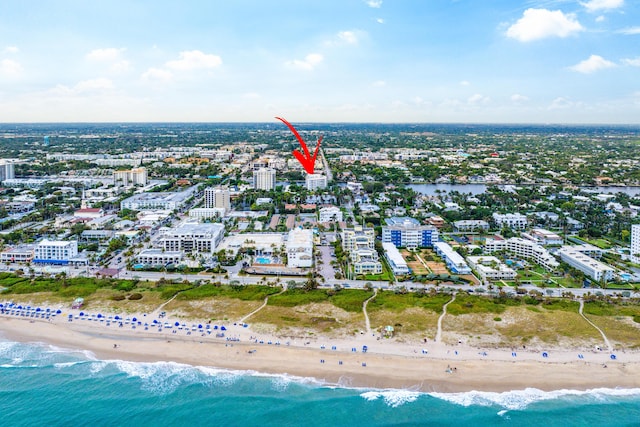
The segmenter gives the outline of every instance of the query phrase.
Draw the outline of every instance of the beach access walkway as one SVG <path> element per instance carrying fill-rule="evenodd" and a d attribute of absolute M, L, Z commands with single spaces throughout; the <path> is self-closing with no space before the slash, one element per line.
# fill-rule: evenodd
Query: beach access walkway
<path fill-rule="evenodd" d="M 600 333 L 610 353 L 614 350 L 608 339 L 602 330 L 591 321 L 583 314 L 584 304 L 584 299 L 580 299 L 579 314 L 593 327 Z"/>
<path fill-rule="evenodd" d="M 371 328 L 370 321 L 367 310 L 367 306 L 369 302 L 377 296 L 377 288 L 374 288 L 374 294 L 369 298 L 363 302 L 363 312 L 365 320 L 365 326 L 367 334 L 371 334 Z"/>
<path fill-rule="evenodd" d="M 452 299 L 445 304 L 443 306 L 443 311 L 441 315 L 439 317 L 437 323 L 437 330 L 435 340 L 437 343 L 441 342 L 442 336 L 442 321 L 447 312 L 447 306 L 455 300 L 457 294 L 453 294 Z"/>
<path fill-rule="evenodd" d="M 267 295 L 269 296 L 266 296 L 262 305 L 253 311 L 243 317 L 238 321 L 241 323 L 245 323 L 246 320 L 263 309 L 268 303 L 269 297 L 272 295 Z M 282 289 L 279 293 L 273 295 L 279 295 L 283 293 L 287 290 L 287 285 L 285 282 Z"/>

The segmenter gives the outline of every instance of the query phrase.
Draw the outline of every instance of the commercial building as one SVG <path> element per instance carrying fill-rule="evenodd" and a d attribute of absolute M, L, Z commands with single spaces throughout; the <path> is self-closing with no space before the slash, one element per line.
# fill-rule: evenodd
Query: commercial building
<path fill-rule="evenodd" d="M 157 248 L 143 249 L 136 257 L 137 262 L 149 266 L 164 266 L 170 264 L 179 264 L 183 257 L 183 251 L 166 251 Z"/>
<path fill-rule="evenodd" d="M 34 257 L 34 249 L 33 245 L 22 245 L 10 248 L 9 248 L 0 253 L 0 262 L 31 262 Z"/>
<path fill-rule="evenodd" d="M 558 261 L 543 247 L 532 241 L 514 237 L 506 240 L 498 239 L 485 239 L 484 251 L 490 253 L 494 252 L 505 251 L 510 253 L 517 257 L 523 258 L 534 262 L 549 271 L 555 270 L 559 265 Z"/>
<path fill-rule="evenodd" d="M 439 240 L 439 234 L 437 228 L 431 225 L 422 225 L 415 219 L 407 217 L 393 217 L 385 219 L 387 226 L 382 227 L 382 243 L 392 243 L 397 247 L 415 248 L 420 247 L 432 247 L 434 243 Z"/>
<path fill-rule="evenodd" d="M 306 174 L 305 181 L 306 187 L 308 191 L 314 191 L 319 189 L 323 189 L 327 187 L 327 176 L 320 174 Z"/>
<path fill-rule="evenodd" d="M 160 239 L 160 243 L 165 251 L 183 251 L 186 253 L 213 253 L 224 236 L 224 225 L 216 223 L 183 223 L 177 227 L 164 232 Z"/>
<path fill-rule="evenodd" d="M 588 277 L 597 282 L 608 282 L 614 278 L 615 270 L 611 267 L 589 256 L 585 253 L 571 246 L 563 246 L 557 253 L 563 261 L 572 267 L 584 273 Z"/>
<path fill-rule="evenodd" d="M 280 233 L 245 233 L 241 234 L 233 234 L 225 237 L 216 250 L 224 250 L 232 256 L 236 256 L 240 249 L 251 249 L 255 255 L 273 255 L 275 251 L 279 251 L 284 245 L 284 235 Z"/>
<path fill-rule="evenodd" d="M 225 216 L 226 210 L 223 208 L 217 208 L 195 208 L 189 210 L 189 218 L 207 219 L 216 218 L 221 218 Z"/>
<path fill-rule="evenodd" d="M 77 241 L 53 241 L 45 239 L 36 245 L 34 249 L 34 257 L 33 262 L 38 263 L 67 264 L 70 260 L 78 255 Z"/>
<path fill-rule="evenodd" d="M 444 261 L 451 272 L 455 274 L 471 274 L 471 270 L 461 255 L 455 251 L 453 249 L 448 243 L 444 242 L 435 242 L 433 245 L 435 251 Z"/>
<path fill-rule="evenodd" d="M 114 186 L 118 187 L 121 186 L 125 186 L 125 187 L 138 185 L 142 186 L 146 186 L 148 182 L 148 175 L 146 167 L 139 167 L 128 170 L 114 171 L 113 176 Z"/>
<path fill-rule="evenodd" d="M 335 222 L 339 222 L 343 221 L 343 213 L 339 208 L 334 206 L 329 206 L 331 207 L 326 207 L 319 209 L 319 223 Z"/>
<path fill-rule="evenodd" d="M 276 179 L 276 173 L 275 169 L 269 168 L 261 168 L 253 172 L 253 188 L 263 190 L 269 191 L 275 189 Z"/>
<path fill-rule="evenodd" d="M 490 281 L 507 280 L 513 280 L 517 275 L 516 271 L 501 263 L 498 258 L 491 256 L 471 256 L 466 258 L 469 264 L 477 273 L 484 282 Z"/>
<path fill-rule="evenodd" d="M 193 195 L 192 189 L 180 192 L 169 192 L 147 193 L 142 193 L 136 194 L 126 199 L 121 202 L 121 209 L 138 210 L 167 210 L 172 211 L 181 208 L 189 197 Z"/>
<path fill-rule="evenodd" d="M 393 243 L 383 243 L 382 245 L 384 250 L 385 256 L 394 275 L 405 275 L 410 273 L 410 270 L 406 262 L 399 251 Z"/>
<path fill-rule="evenodd" d="M 461 220 L 453 222 L 454 230 L 460 232 L 466 232 L 487 231 L 489 228 L 489 222 L 482 220 Z"/>
<path fill-rule="evenodd" d="M 630 252 L 632 261 L 636 263 L 640 263 L 640 224 L 635 224 L 631 226 L 631 241 Z"/>
<path fill-rule="evenodd" d="M 288 259 L 287 266 L 290 267 L 311 267 L 313 264 L 313 231 L 309 229 L 295 228 L 289 231 L 286 244 L 287 258 Z"/>
<path fill-rule="evenodd" d="M 224 209 L 225 212 L 227 212 L 231 209 L 230 196 L 230 190 L 226 187 L 217 187 L 213 188 L 208 188 L 204 190 L 204 208 L 215 208 Z"/>
<path fill-rule="evenodd" d="M 526 229 L 528 222 L 526 216 L 519 213 L 512 214 L 512 213 L 503 214 L 497 213 L 493 213 L 492 217 L 495 222 L 497 226 L 501 228 L 506 226 L 507 228 L 522 230 Z"/>
<path fill-rule="evenodd" d="M 378 274 L 382 273 L 382 265 L 379 260 L 377 252 L 375 249 L 375 232 L 373 228 L 364 228 L 359 225 L 351 229 L 344 229 L 341 234 L 343 249 L 349 253 L 351 259 L 355 274 Z"/>

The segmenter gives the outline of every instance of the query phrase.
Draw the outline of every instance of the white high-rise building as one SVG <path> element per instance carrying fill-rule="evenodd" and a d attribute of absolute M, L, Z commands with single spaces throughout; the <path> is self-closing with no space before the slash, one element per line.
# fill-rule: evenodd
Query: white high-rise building
<path fill-rule="evenodd" d="M 214 188 L 209 188 L 205 189 L 204 194 L 204 208 L 215 208 L 224 209 L 227 213 L 230 209 L 230 190 L 226 187 L 218 187 Z"/>
<path fill-rule="evenodd" d="M 269 168 L 262 168 L 253 172 L 253 185 L 254 189 L 266 190 L 269 191 L 275 189 L 276 179 L 276 173 L 275 169 Z"/>
<path fill-rule="evenodd" d="M 148 179 L 147 169 L 143 167 L 138 168 L 134 168 L 129 170 L 115 171 L 113 172 L 114 186 L 118 187 L 119 186 L 129 186 L 140 185 L 144 186 L 147 185 Z"/>
<path fill-rule="evenodd" d="M 14 167 L 14 163 L 6 159 L 0 159 L 0 182 L 1 182 L 8 179 L 14 179 L 15 177 Z"/>
<path fill-rule="evenodd" d="M 634 224 L 631 228 L 631 252 L 630 250 L 632 261 L 636 263 L 640 263 L 640 224 Z"/>
<path fill-rule="evenodd" d="M 317 174 L 307 174 L 305 179 L 306 187 L 308 191 L 314 191 L 317 189 L 323 189 L 327 187 L 327 177 L 321 174 Z"/>
<path fill-rule="evenodd" d="M 36 245 L 34 249 L 34 262 L 47 263 L 59 263 L 63 264 L 67 263 L 69 259 L 78 255 L 77 241 L 52 241 L 45 239 Z"/>

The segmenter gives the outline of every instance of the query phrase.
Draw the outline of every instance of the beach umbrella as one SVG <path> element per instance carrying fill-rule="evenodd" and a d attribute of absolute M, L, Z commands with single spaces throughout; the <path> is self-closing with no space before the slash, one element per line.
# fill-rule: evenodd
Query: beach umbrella
<path fill-rule="evenodd" d="M 114 318 L 116 320 L 120 320 L 120 318 L 117 314 Z"/>
<path fill-rule="evenodd" d="M 202 323 L 201 325 L 200 323 L 198 326 L 199 329 L 202 329 L 203 327 Z"/>
<path fill-rule="evenodd" d="M 174 326 L 178 327 L 179 325 L 180 327 L 180 323 L 179 322 L 175 322 Z"/>
<path fill-rule="evenodd" d="M 137 318 L 133 317 L 135 318 L 132 318 L 132 321 L 135 322 L 137 321 Z"/>
<path fill-rule="evenodd" d="M 157 324 L 158 322 L 155 318 L 152 322 L 153 324 Z"/>
<path fill-rule="evenodd" d="M 71 318 L 74 316 L 71 314 L 69 314 L 68 317 Z"/>
<path fill-rule="evenodd" d="M 103 317 L 103 315 L 102 314 L 98 314 L 97 316 L 99 319 Z"/>
<path fill-rule="evenodd" d="M 85 313 L 81 312 L 80 311 L 79 316 L 83 317 L 81 316 L 84 316 L 84 314 Z"/>
<path fill-rule="evenodd" d="M 62 312 L 59 308 L 56 312 L 56 314 L 61 314 Z"/>
<path fill-rule="evenodd" d="M 225 326 L 221 326 L 220 330 L 221 329 L 223 331 L 227 330 L 226 329 L 226 327 Z"/>
<path fill-rule="evenodd" d="M 216 325 L 214 325 L 213 329 L 216 330 L 218 329 L 218 326 Z"/>
<path fill-rule="evenodd" d="M 39 312 L 42 310 L 39 308 L 40 307 L 36 308 L 36 310 L 34 311 Z"/>
<path fill-rule="evenodd" d="M 20 304 L 17 308 L 21 310 L 23 308 Z"/>
<path fill-rule="evenodd" d="M 4 307 L 4 305 L 2 304 L 0 304 L 0 307 Z"/>

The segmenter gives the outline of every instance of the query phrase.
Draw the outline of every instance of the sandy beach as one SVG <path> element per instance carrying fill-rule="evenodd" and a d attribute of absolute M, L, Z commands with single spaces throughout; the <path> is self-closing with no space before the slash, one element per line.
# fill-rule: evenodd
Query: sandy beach
<path fill-rule="evenodd" d="M 640 388 L 640 352 L 615 352 L 615 361 L 607 351 L 552 350 L 514 349 L 478 349 L 462 345 L 450 346 L 432 342 L 411 344 L 378 339 L 374 336 L 358 335 L 336 339 L 295 339 L 291 337 L 266 336 L 255 333 L 249 325 L 235 324 L 226 325 L 225 337 L 219 337 L 204 328 L 192 330 L 192 321 L 184 329 L 152 327 L 152 319 L 143 313 L 135 324 L 82 319 L 75 311 L 71 322 L 68 311 L 50 319 L 24 317 L 8 314 L 0 314 L 0 337 L 15 341 L 44 343 L 67 349 L 91 351 L 98 359 L 149 362 L 170 361 L 192 365 L 312 378 L 328 384 L 352 387 L 407 389 L 426 392 L 503 391 L 535 388 L 547 391 L 563 389 L 585 390 L 595 388 Z M 159 319 L 160 323 L 169 322 L 173 325 L 174 319 Z"/>

